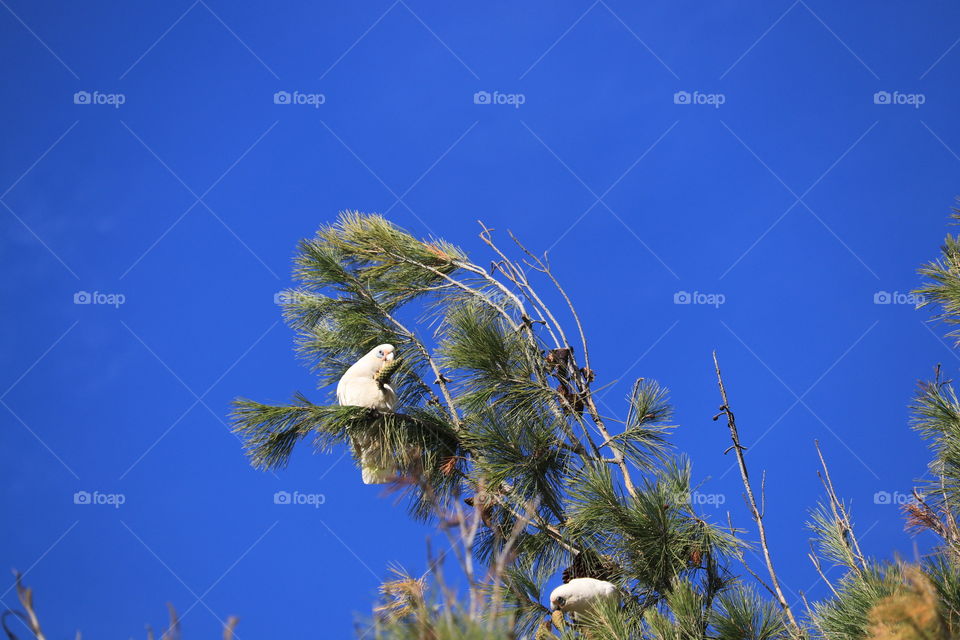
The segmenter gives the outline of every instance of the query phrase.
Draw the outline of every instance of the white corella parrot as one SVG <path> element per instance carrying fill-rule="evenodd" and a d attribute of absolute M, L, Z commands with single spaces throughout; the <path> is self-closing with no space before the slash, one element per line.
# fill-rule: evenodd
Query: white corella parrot
<path fill-rule="evenodd" d="M 395 347 L 389 344 L 381 344 L 370 351 L 348 369 L 340 379 L 337 386 L 337 398 L 340 406 L 356 406 L 388 412 L 395 411 L 397 399 L 396 394 L 390 385 L 377 379 L 381 369 L 395 358 Z M 384 484 L 390 482 L 396 475 L 395 465 L 384 465 L 380 445 L 367 439 L 354 438 L 352 446 L 359 451 L 363 484 Z"/>
<path fill-rule="evenodd" d="M 574 614 L 590 612 L 598 603 L 609 602 L 615 602 L 619 600 L 618 589 L 612 582 L 587 577 L 573 579 L 566 583 L 559 586 L 551 592 L 550 597 L 551 610 Z"/>

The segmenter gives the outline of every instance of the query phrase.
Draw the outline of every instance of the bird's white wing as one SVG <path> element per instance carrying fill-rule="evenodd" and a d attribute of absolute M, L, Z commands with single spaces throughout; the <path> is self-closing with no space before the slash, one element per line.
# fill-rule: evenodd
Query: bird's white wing
<path fill-rule="evenodd" d="M 389 384 L 380 384 L 374 377 L 378 366 L 369 354 L 348 369 L 338 383 L 336 392 L 338 403 L 343 406 L 355 406 L 382 411 L 391 412 L 396 409 L 397 395 Z M 351 446 L 359 454 L 363 483 L 368 484 L 383 484 L 391 481 L 397 474 L 396 466 L 389 463 L 388 457 L 379 444 L 368 439 L 353 438 Z"/>
<path fill-rule="evenodd" d="M 339 381 L 337 388 L 337 398 L 340 405 L 345 406 L 356 406 L 385 411 L 393 411 L 396 406 L 396 394 L 388 384 L 382 387 L 373 378 L 345 377 Z"/>

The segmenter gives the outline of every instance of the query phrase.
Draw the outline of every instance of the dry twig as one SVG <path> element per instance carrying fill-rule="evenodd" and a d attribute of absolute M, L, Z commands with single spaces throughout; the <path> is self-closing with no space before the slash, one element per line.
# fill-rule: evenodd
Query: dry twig
<path fill-rule="evenodd" d="M 741 475 L 746 494 L 747 503 L 758 529 L 761 546 L 771 583 L 769 588 L 787 617 L 793 632 L 797 637 L 801 636 L 801 631 L 791 608 L 783 594 L 778 577 L 775 570 L 769 548 L 765 527 L 763 522 L 764 514 L 759 507 L 749 480 L 748 472 L 744 456 L 745 447 L 741 445 L 734 415 L 730 407 L 716 352 L 714 350 L 713 357 L 720 392 L 723 403 L 720 408 L 720 413 L 713 417 L 716 421 L 721 414 L 726 416 L 731 438 L 733 445 L 726 451 L 735 450 Z"/>

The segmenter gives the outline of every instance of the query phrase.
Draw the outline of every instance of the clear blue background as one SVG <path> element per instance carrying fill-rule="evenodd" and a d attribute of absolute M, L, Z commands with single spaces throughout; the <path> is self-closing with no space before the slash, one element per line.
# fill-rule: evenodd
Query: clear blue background
<path fill-rule="evenodd" d="M 941 360 L 952 376 L 957 358 L 910 304 L 874 304 L 876 292 L 907 292 L 918 283 L 916 267 L 936 254 L 958 186 L 960 6 L 937 2 L 598 2 L 457 4 L 403 0 L 392 3 L 112 2 L 57 3 L 2 0 L 0 10 L 2 77 L 0 348 L 1 565 L 25 570 L 49 637 L 140 637 L 144 624 L 162 625 L 168 600 L 182 612 L 188 638 L 218 637 L 220 620 L 239 614 L 239 638 L 350 637 L 356 614 L 365 615 L 391 562 L 422 569 L 428 528 L 409 522 L 402 506 L 360 481 L 348 458 L 297 452 L 289 469 L 274 475 L 250 469 L 225 417 L 235 395 L 280 402 L 299 389 L 321 402 L 331 397 L 294 358 L 291 332 L 281 322 L 273 294 L 287 286 L 295 243 L 346 209 L 383 213 L 415 234 L 445 236 L 486 261 L 475 220 L 515 232 L 537 251 L 546 251 L 584 316 L 599 380 L 607 413 L 622 416 L 630 380 L 653 376 L 669 386 L 678 409 L 675 442 L 692 457 L 702 493 L 723 495 L 724 505 L 702 507 L 713 518 L 749 524 L 723 426 L 710 420 L 718 403 L 709 352 L 718 348 L 755 478 L 766 469 L 769 537 L 792 601 L 826 594 L 807 558 L 807 511 L 821 495 L 813 439 L 821 439 L 840 492 L 851 500 L 865 550 L 882 558 L 916 555 L 896 505 L 875 503 L 876 492 L 905 494 L 924 473 L 928 453 L 907 425 L 912 386 Z M 321 508 L 273 504 L 279 490 L 324 494 Z M 77 491 L 124 494 L 122 507 L 73 504 Z M 321 107 L 273 103 L 276 91 L 324 94 Z M 123 306 L 73 304 L 77 291 L 123 294 Z M 123 106 L 73 103 L 77 91 L 124 94 Z M 924 105 L 874 104 L 877 91 L 923 94 Z M 523 106 L 473 103 L 478 91 L 523 94 Z M 673 304 L 680 291 L 724 295 L 722 306 Z M 677 91 L 723 94 L 722 106 L 674 103 Z M 5 605 L 16 603 L 5 578 L 0 588 Z"/>

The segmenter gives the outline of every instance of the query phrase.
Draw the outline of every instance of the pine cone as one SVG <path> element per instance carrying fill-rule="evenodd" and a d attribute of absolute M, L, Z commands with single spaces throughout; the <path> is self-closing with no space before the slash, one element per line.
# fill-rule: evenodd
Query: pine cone
<path fill-rule="evenodd" d="M 689 565 L 695 567 L 700 567 L 703 555 L 701 550 L 695 547 L 690 551 L 689 556 Z"/>
<path fill-rule="evenodd" d="M 399 364 L 399 360 L 396 359 L 385 362 L 374 376 L 374 378 L 381 386 L 388 383 L 391 375 L 395 371 Z"/>
<path fill-rule="evenodd" d="M 562 576 L 563 583 L 567 583 L 572 579 L 585 577 L 614 582 L 620 573 L 620 568 L 611 556 L 599 554 L 593 550 L 585 549 L 576 555 L 573 560 L 572 565 L 563 571 Z"/>
<path fill-rule="evenodd" d="M 562 631 L 565 627 L 566 623 L 563 612 L 558 610 L 551 613 L 551 621 L 554 626 L 558 629 Z"/>
<path fill-rule="evenodd" d="M 556 636 L 552 633 L 553 629 L 553 625 L 551 616 L 544 616 L 538 628 L 535 636 L 535 640 L 555 640 Z"/>
<path fill-rule="evenodd" d="M 564 408 L 569 413 L 573 413 L 582 414 L 584 407 L 584 400 L 581 394 L 573 392 L 565 383 L 561 382 L 556 389 L 560 397 Z"/>
<path fill-rule="evenodd" d="M 494 529 L 493 514 L 493 510 L 494 502 L 481 495 L 466 497 L 463 502 L 469 506 L 478 510 L 482 521 L 487 528 Z"/>
<path fill-rule="evenodd" d="M 566 348 L 559 348 L 550 350 L 547 354 L 545 358 L 548 367 L 551 372 L 559 366 L 561 373 L 564 373 L 572 355 L 572 349 L 568 347 Z"/>

